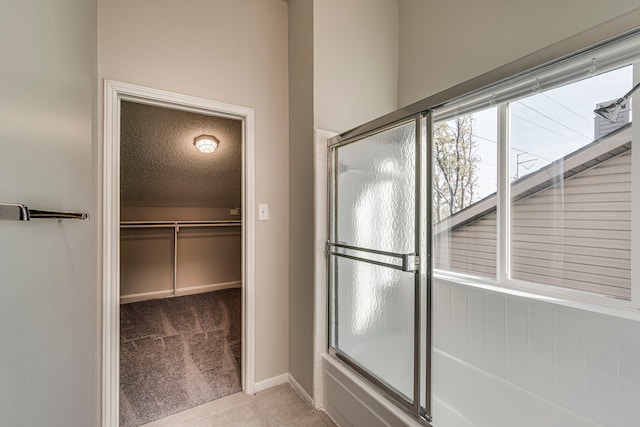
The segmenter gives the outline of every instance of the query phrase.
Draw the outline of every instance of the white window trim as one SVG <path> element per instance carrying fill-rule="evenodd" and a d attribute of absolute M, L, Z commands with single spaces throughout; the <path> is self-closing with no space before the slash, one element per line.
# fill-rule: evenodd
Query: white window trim
<path fill-rule="evenodd" d="M 440 121 L 450 119 L 456 116 L 484 109 L 494 105 L 506 103 L 527 97 L 533 94 L 562 86 L 594 74 L 601 74 L 632 63 L 640 59 L 640 35 L 634 35 L 618 41 L 611 45 L 599 46 L 549 66 L 544 65 L 519 75 L 513 76 L 479 91 L 453 100 L 437 108 L 434 112 L 434 121 Z"/>
<path fill-rule="evenodd" d="M 631 292 L 629 301 L 601 294 L 511 278 L 510 259 L 510 249 L 511 245 L 510 230 L 511 199 L 510 194 L 511 185 L 510 174 L 510 135 L 509 104 L 511 100 L 498 104 L 497 115 L 498 168 L 496 242 L 496 278 L 492 279 L 479 276 L 434 268 L 434 279 L 448 283 L 478 288 L 509 295 L 519 296 L 627 319 L 640 320 L 640 174 L 632 174 L 631 191 L 632 202 L 631 207 Z M 640 62 L 635 62 L 633 73 L 633 84 L 640 82 Z M 632 165 L 640 165 L 640 149 L 632 150 Z M 632 127 L 632 141 L 640 141 L 640 125 Z M 455 107 L 444 107 L 444 113 L 435 115 L 438 121 L 446 119 L 447 111 L 455 110 Z M 625 57 L 626 65 L 631 64 L 630 55 Z M 609 63 L 609 70 L 621 65 Z M 568 69 L 576 69 L 570 65 L 563 64 Z M 473 102 L 479 110 L 481 103 Z M 636 94 L 635 98 L 640 102 L 640 94 Z M 610 52 L 619 51 L 615 46 Z M 569 84 L 568 77 L 562 84 Z M 635 45 L 636 53 L 638 48 L 636 41 Z M 628 47 L 628 39 L 624 47 Z M 554 73 L 559 80 L 558 73 Z"/>
<path fill-rule="evenodd" d="M 498 158 L 496 163 L 497 167 L 498 178 L 496 208 L 497 213 L 496 232 L 496 247 L 497 261 L 496 270 L 498 281 L 502 283 L 507 281 L 510 277 L 510 222 L 510 215 L 511 185 L 509 172 L 510 158 L 510 124 L 509 105 L 505 103 L 498 106 L 497 115 L 497 124 L 498 128 L 497 133 Z"/>
<path fill-rule="evenodd" d="M 640 309 L 632 305 L 631 301 L 623 300 L 583 291 L 515 280 L 500 281 L 456 272 L 434 269 L 433 276 L 436 282 L 475 288 L 502 294 L 522 297 L 530 299 L 593 312 L 631 320 L 640 321 Z"/>
<path fill-rule="evenodd" d="M 639 174 L 634 173 L 634 166 L 637 171 L 640 164 L 640 149 L 632 149 L 631 152 L 632 159 L 631 160 L 632 169 L 631 180 L 631 276 L 631 297 L 630 306 L 640 310 L 640 178 Z M 633 84 L 640 82 L 640 62 L 633 63 Z M 634 141 L 640 141 L 640 120 L 637 127 L 632 125 L 632 146 Z M 640 106 L 640 95 L 636 92 L 635 96 L 632 96 L 631 105 L 635 104 L 637 100 Z"/>

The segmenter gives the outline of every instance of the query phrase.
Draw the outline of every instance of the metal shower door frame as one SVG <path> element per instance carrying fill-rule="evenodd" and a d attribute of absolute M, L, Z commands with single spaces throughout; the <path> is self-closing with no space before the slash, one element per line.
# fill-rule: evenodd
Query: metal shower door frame
<path fill-rule="evenodd" d="M 424 231 L 428 233 L 431 220 L 430 203 L 424 203 L 430 201 L 431 189 L 427 184 L 430 173 L 431 150 L 424 148 L 429 146 L 431 123 L 430 113 L 421 112 L 389 123 L 383 123 L 376 129 L 356 135 L 338 142 L 330 141 L 327 149 L 328 161 L 328 239 L 326 248 L 327 258 L 329 297 L 328 301 L 329 349 L 332 354 L 361 376 L 400 408 L 421 422 L 428 424 L 431 420 L 430 388 L 431 346 L 431 238 L 424 238 Z M 338 214 L 337 149 L 343 146 L 356 143 L 369 137 L 412 122 L 415 126 L 415 221 L 414 252 L 402 254 L 352 246 L 337 242 L 337 228 L 336 223 Z M 337 348 L 338 337 L 336 312 L 339 302 L 335 291 L 337 279 L 336 257 L 342 257 L 414 274 L 414 341 L 413 398 L 411 402 Z M 341 249 L 386 256 L 400 260 L 401 264 L 386 263 L 337 252 Z M 425 397 L 421 396 L 421 376 L 425 379 Z M 421 302 L 425 300 L 426 313 L 422 313 Z M 423 336 L 425 341 L 425 355 L 421 350 Z M 421 357 L 425 359 L 425 365 L 421 364 Z M 426 368 L 421 373 L 421 365 Z"/>

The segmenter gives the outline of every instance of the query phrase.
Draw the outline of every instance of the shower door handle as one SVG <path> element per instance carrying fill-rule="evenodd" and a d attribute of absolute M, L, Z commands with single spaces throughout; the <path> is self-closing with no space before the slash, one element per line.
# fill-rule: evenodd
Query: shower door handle
<path fill-rule="evenodd" d="M 420 259 L 418 255 L 414 253 L 403 254 L 384 251 L 338 243 L 328 241 L 326 244 L 326 254 L 363 262 L 407 272 L 418 272 L 420 265 Z M 381 261 L 371 259 L 336 251 L 335 248 L 358 252 L 363 252 L 376 255 L 393 258 L 401 261 L 397 264 Z"/>

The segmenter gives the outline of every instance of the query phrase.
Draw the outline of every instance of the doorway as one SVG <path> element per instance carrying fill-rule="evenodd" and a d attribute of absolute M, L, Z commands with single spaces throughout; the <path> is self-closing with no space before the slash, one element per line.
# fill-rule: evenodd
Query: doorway
<path fill-rule="evenodd" d="M 122 299 L 129 302 L 157 297 L 196 294 L 221 288 L 232 288 L 240 284 L 241 328 L 241 347 L 231 352 L 240 355 L 241 387 L 246 393 L 254 393 L 254 292 L 254 229 L 253 225 L 254 189 L 254 122 L 252 109 L 113 81 L 105 81 L 105 105 L 103 199 L 103 267 L 103 426 L 115 426 L 119 424 L 120 400 L 120 303 Z M 135 197 L 129 192 L 132 182 L 120 179 L 124 167 L 128 167 L 120 158 L 124 148 L 121 132 L 123 110 L 134 108 L 159 109 L 185 115 L 196 114 L 227 123 L 237 123 L 240 142 L 240 171 L 241 190 L 238 198 L 231 203 L 237 208 L 228 209 L 226 218 L 210 219 L 212 208 L 181 213 L 169 221 L 170 207 L 150 210 L 135 205 Z M 218 278 L 217 283 L 204 283 L 197 276 L 204 273 L 179 267 L 182 262 L 178 246 L 197 255 L 199 246 L 203 245 L 202 234 L 212 226 L 217 230 L 241 230 L 239 241 L 241 248 L 240 281 Z M 166 236 L 150 236 L 158 242 L 172 245 L 158 252 L 161 257 L 171 253 L 172 259 L 165 268 L 169 275 L 160 274 L 164 281 L 160 288 L 132 288 L 126 284 L 132 271 L 128 262 L 121 262 L 121 242 L 123 223 L 141 230 L 145 233 L 166 233 Z M 200 302 L 214 304 L 216 298 L 199 298 Z M 179 241 L 178 234 L 182 226 L 187 240 Z M 232 233 L 223 233 L 223 238 L 233 239 Z M 121 272 L 129 275 L 121 282 Z M 122 211 L 124 201 L 128 206 Z M 149 225 L 148 229 L 143 229 L 144 224 Z"/>

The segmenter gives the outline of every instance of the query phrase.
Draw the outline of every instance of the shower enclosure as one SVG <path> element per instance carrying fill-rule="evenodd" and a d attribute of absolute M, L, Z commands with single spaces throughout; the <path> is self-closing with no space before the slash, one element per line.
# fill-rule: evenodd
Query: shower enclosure
<path fill-rule="evenodd" d="M 428 152 L 423 147 L 430 121 L 424 114 L 419 114 L 362 134 L 340 140 L 333 139 L 329 145 L 330 188 L 329 193 L 329 240 L 326 245 L 329 262 L 330 302 L 330 352 L 362 376 L 407 412 L 423 421 L 430 421 L 429 367 L 430 363 L 430 245 L 426 235 L 430 214 L 425 203 L 429 198 L 426 182 L 429 174 L 426 167 Z"/>

